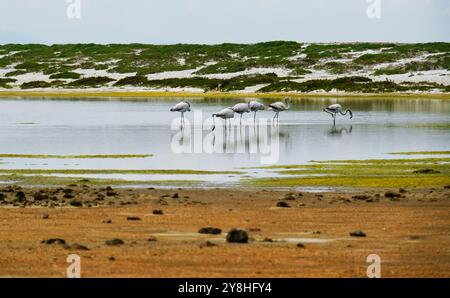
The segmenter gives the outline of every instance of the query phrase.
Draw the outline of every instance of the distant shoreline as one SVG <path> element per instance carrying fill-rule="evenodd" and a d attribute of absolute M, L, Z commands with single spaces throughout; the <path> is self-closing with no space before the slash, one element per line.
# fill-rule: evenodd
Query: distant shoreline
<path fill-rule="evenodd" d="M 223 92 L 200 92 L 166 91 L 106 91 L 84 90 L 56 90 L 54 91 L 0 91 L 0 97 L 57 97 L 61 98 L 68 97 L 79 97 L 83 98 L 92 97 L 138 98 L 145 97 L 175 97 L 198 98 L 240 98 L 244 97 L 253 98 L 282 98 L 284 97 L 299 98 L 367 98 L 365 99 L 379 98 L 428 99 L 437 99 L 450 100 L 450 93 L 294 93 L 290 92 L 282 93 L 257 93 Z"/>

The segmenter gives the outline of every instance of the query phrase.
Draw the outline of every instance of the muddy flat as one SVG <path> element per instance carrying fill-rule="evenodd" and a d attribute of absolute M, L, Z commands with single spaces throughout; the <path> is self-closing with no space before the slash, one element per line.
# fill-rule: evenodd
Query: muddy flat
<path fill-rule="evenodd" d="M 383 277 L 450 277 L 450 188 L 393 190 L 386 195 L 387 190 L 360 190 L 319 193 L 276 191 L 268 189 L 247 190 L 201 189 L 117 189 L 77 185 L 64 187 L 26 188 L 7 186 L 0 188 L 0 277 L 66 277 L 67 259 L 68 254 L 78 254 L 81 258 L 81 276 L 86 277 L 365 277 L 368 264 L 365 258 L 372 253 L 381 257 L 381 273 Z M 226 234 L 232 227 L 248 232 L 248 243 L 227 243 Z M 198 234 L 200 228 L 211 227 L 221 229 L 221 234 Z M 366 237 L 353 237 L 350 233 L 361 230 Z M 113 239 L 120 239 L 124 244 L 116 243 L 106 242 Z"/>

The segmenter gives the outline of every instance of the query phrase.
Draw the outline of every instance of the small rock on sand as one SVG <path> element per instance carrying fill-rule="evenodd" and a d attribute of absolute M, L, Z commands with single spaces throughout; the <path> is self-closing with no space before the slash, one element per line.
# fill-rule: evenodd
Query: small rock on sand
<path fill-rule="evenodd" d="M 156 242 L 157 240 L 157 238 L 152 236 L 148 238 L 148 241 L 151 242 Z"/>
<path fill-rule="evenodd" d="M 230 243 L 248 243 L 248 235 L 246 231 L 237 229 L 233 229 L 229 231 L 226 237 L 226 241 Z"/>
<path fill-rule="evenodd" d="M 178 193 L 174 193 L 172 196 L 172 198 L 176 199 L 179 198 L 179 194 Z"/>
<path fill-rule="evenodd" d="M 16 200 L 19 202 L 24 202 L 26 199 L 25 193 L 22 191 L 18 191 L 16 194 Z"/>
<path fill-rule="evenodd" d="M 363 200 L 363 201 L 367 200 L 371 198 L 371 196 L 367 195 L 356 195 L 351 197 L 356 200 Z"/>
<path fill-rule="evenodd" d="M 74 250 L 81 250 L 86 251 L 90 249 L 86 246 L 81 244 L 75 243 L 71 245 L 65 245 L 66 250 L 67 249 Z"/>
<path fill-rule="evenodd" d="M 304 244 L 300 243 L 298 243 L 297 246 L 299 248 L 306 248 Z"/>
<path fill-rule="evenodd" d="M 49 214 L 47 213 L 43 213 L 41 216 L 42 219 L 48 219 L 49 218 Z"/>
<path fill-rule="evenodd" d="M 287 203 L 283 201 L 279 201 L 276 206 L 278 207 L 285 208 L 290 208 L 290 205 Z"/>
<path fill-rule="evenodd" d="M 362 230 L 358 230 L 353 232 L 352 233 L 351 231 L 350 236 L 355 237 L 366 237 L 366 235 Z"/>
<path fill-rule="evenodd" d="M 110 197 L 113 196 L 117 196 L 118 195 L 115 191 L 111 190 L 107 190 L 106 195 Z"/>
<path fill-rule="evenodd" d="M 49 238 L 51 239 L 43 240 L 40 242 L 46 244 L 51 245 L 56 244 L 61 245 L 65 245 L 66 243 L 67 242 L 63 239 L 59 238 Z"/>
<path fill-rule="evenodd" d="M 103 220 L 102 223 L 111 224 L 112 222 L 112 220 L 110 219 L 105 219 L 107 220 Z"/>
<path fill-rule="evenodd" d="M 69 203 L 70 205 L 76 207 L 80 207 L 82 206 L 82 202 L 81 201 L 76 199 L 72 199 Z"/>
<path fill-rule="evenodd" d="M 159 209 L 154 209 L 152 213 L 155 215 L 163 215 L 163 210 Z"/>
<path fill-rule="evenodd" d="M 128 216 L 127 219 L 129 221 L 139 221 L 142 219 L 140 217 L 134 216 Z"/>
<path fill-rule="evenodd" d="M 214 235 L 221 234 L 222 230 L 218 228 L 210 227 L 204 227 L 199 229 L 198 233 L 203 234 L 212 234 Z"/>
<path fill-rule="evenodd" d="M 105 244 L 109 246 L 114 246 L 123 245 L 124 243 L 124 241 L 120 239 L 116 238 L 113 239 L 105 241 Z"/>
<path fill-rule="evenodd" d="M 401 197 L 402 196 L 398 193 L 393 191 L 388 191 L 385 193 L 385 197 L 388 198 L 393 199 L 397 199 Z"/>

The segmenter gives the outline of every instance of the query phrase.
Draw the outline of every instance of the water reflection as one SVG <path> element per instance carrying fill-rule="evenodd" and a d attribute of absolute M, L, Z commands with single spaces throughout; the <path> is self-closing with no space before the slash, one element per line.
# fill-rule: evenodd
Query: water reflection
<path fill-rule="evenodd" d="M 277 152 L 272 146 L 278 142 L 279 164 L 296 164 L 316 160 L 380 158 L 396 157 L 385 153 L 392 152 L 447 150 L 450 146 L 450 101 L 421 99 L 338 99 L 328 98 L 292 100 L 290 110 L 284 112 L 278 124 L 271 122 L 273 111 L 261 111 L 257 113 L 256 124 L 252 114 L 244 114 L 243 125 L 239 126 L 239 119 L 225 127 L 223 121 L 217 121 L 218 130 L 211 133 L 212 122 L 206 119 L 214 112 L 237 102 L 255 98 L 227 99 L 193 99 L 191 103 L 194 112 L 186 116 L 184 125 L 180 128 L 180 124 L 168 109 L 182 98 L 164 98 L 151 100 L 121 101 L 94 100 L 90 101 L 50 100 L 0 100 L 0 153 L 76 155 L 95 154 L 154 154 L 146 160 L 128 159 L 77 160 L 73 161 L 61 160 L 34 161 L 18 159 L 2 159 L 2 168 L 31 168 L 30 164 L 36 164 L 35 168 L 67 168 L 68 162 L 72 168 L 139 169 L 178 169 L 229 170 L 241 167 L 261 166 L 261 156 L 272 156 Z M 344 117 L 339 120 L 336 127 L 331 127 L 330 116 L 322 112 L 324 107 L 336 101 L 352 109 L 355 117 L 351 120 Z M 204 118 L 200 125 L 192 125 L 197 110 Z M 266 105 L 277 100 L 273 99 L 260 99 Z M 269 119 L 264 125 L 258 122 L 263 118 Z"/>
<path fill-rule="evenodd" d="M 340 137 L 344 134 L 343 133 L 347 134 L 351 134 L 353 129 L 353 126 L 351 125 L 348 127 L 337 127 L 334 125 L 329 129 L 327 130 L 327 134 L 330 136 L 336 136 Z"/>

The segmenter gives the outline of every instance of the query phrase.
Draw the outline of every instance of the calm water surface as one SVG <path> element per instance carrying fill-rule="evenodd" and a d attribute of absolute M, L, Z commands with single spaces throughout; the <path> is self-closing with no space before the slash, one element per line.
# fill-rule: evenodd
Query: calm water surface
<path fill-rule="evenodd" d="M 211 134 L 211 114 L 236 103 L 236 99 L 195 99 L 191 101 L 193 112 L 186 113 L 187 125 L 180 132 L 178 114 L 169 112 L 170 107 L 181 99 L 153 98 L 149 100 L 123 101 L 103 99 L 90 100 L 22 99 L 0 98 L 0 153 L 77 155 L 94 154 L 153 154 L 153 157 L 126 159 L 13 159 L 3 158 L 0 168 L 79 169 L 164 169 L 231 170 L 243 167 L 262 166 L 262 158 L 268 152 L 260 153 L 266 143 L 276 158 L 270 162 L 277 164 L 299 164 L 314 160 L 362 159 L 373 158 L 399 158 L 388 154 L 388 152 L 450 150 L 450 101 L 422 99 L 418 100 L 394 99 L 338 99 L 342 106 L 353 109 L 354 119 L 339 115 L 334 128 L 330 116 L 322 111 L 325 106 L 335 103 L 336 99 L 303 99 L 291 104 L 291 110 L 281 113 L 278 126 L 271 123 L 256 125 L 239 125 L 238 117 L 231 128 L 219 127 Z M 271 120 L 273 111 L 261 111 L 257 116 L 260 121 Z M 194 116 L 203 118 L 204 124 L 193 125 Z M 252 118 L 251 114 L 246 114 L 243 119 Z M 260 100 L 267 104 L 274 100 Z M 216 119 L 217 125 L 224 122 Z M 229 153 L 218 153 L 222 149 Z M 178 175 L 177 179 L 187 178 Z M 215 177 L 219 180 L 225 177 Z"/>

